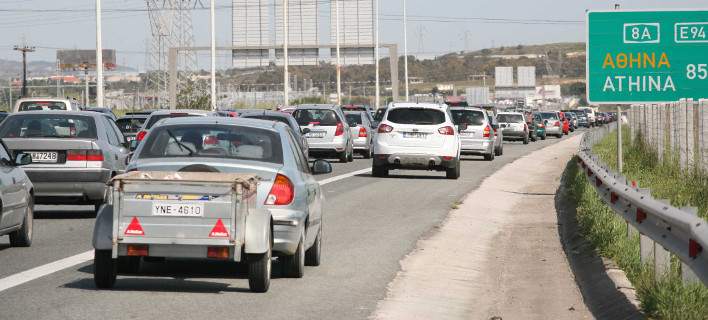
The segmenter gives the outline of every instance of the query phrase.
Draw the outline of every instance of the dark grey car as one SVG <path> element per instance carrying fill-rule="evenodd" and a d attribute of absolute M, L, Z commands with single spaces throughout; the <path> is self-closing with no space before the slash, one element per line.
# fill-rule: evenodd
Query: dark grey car
<path fill-rule="evenodd" d="M 12 154 L 27 153 L 32 157 L 32 164 L 23 167 L 34 186 L 35 199 L 38 204 L 88 204 L 95 205 L 96 209 L 103 203 L 108 180 L 125 170 L 129 148 L 119 128 L 105 116 L 96 112 L 37 111 L 10 115 L 0 126 L 0 136 Z"/>

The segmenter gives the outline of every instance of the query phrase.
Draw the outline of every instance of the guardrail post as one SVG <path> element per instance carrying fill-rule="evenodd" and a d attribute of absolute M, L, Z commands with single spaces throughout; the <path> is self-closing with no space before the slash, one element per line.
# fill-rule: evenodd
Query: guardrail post
<path fill-rule="evenodd" d="M 670 272 L 671 264 L 671 256 L 670 252 L 661 245 L 655 242 L 654 245 L 654 264 L 655 278 L 658 279 Z M 669 206 L 671 205 L 670 201 L 666 199 L 657 200 Z"/>
<path fill-rule="evenodd" d="M 653 265 L 654 259 L 654 252 L 655 246 L 653 241 L 649 237 L 645 235 L 640 233 L 640 256 L 642 264 L 647 264 L 652 263 Z"/>
<path fill-rule="evenodd" d="M 681 267 L 682 278 L 683 282 L 687 284 L 697 283 L 701 282 L 697 276 L 689 266 L 682 262 Z M 696 217 L 698 213 L 698 207 L 684 207 L 680 209 Z"/>

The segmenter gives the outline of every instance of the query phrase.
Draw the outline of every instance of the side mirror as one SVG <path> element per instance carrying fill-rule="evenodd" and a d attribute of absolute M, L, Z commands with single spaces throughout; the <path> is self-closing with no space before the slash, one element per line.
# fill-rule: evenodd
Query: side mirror
<path fill-rule="evenodd" d="M 32 159 L 30 154 L 26 153 L 18 153 L 15 159 L 15 165 L 18 166 L 28 165 L 32 163 Z"/>
<path fill-rule="evenodd" d="M 332 172 L 332 166 L 328 161 L 320 159 L 314 161 L 312 169 L 313 174 L 316 175 L 324 174 L 328 174 Z"/>
<path fill-rule="evenodd" d="M 307 134 L 311 132 L 310 128 L 302 128 L 301 131 L 302 134 Z"/>
<path fill-rule="evenodd" d="M 466 123 L 461 123 L 458 127 L 458 131 L 463 131 L 468 129 L 468 124 Z"/>

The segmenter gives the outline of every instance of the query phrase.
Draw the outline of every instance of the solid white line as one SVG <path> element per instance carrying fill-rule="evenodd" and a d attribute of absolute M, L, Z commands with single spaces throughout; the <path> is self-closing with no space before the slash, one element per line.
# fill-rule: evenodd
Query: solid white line
<path fill-rule="evenodd" d="M 0 279 L 0 292 L 36 279 L 76 265 L 92 260 L 94 255 L 93 249 L 90 251 L 84 252 L 70 257 L 59 260 L 22 272 Z"/>
<path fill-rule="evenodd" d="M 76 255 L 52 262 L 35 268 L 11 275 L 4 278 L 0 279 L 0 292 L 42 277 L 92 260 L 94 256 L 94 251 L 90 250 Z M 356 175 L 370 172 L 372 168 L 368 168 L 341 175 L 319 181 L 321 186 L 346 179 Z"/>

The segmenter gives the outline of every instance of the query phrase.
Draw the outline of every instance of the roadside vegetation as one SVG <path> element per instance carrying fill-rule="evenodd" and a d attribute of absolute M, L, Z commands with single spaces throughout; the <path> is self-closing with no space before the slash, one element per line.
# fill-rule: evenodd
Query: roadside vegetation
<path fill-rule="evenodd" d="M 687 285 L 682 282 L 680 274 L 680 262 L 673 258 L 671 271 L 659 279 L 655 279 L 653 265 L 643 265 L 640 260 L 639 235 L 628 237 L 626 222 L 607 207 L 587 180 L 583 172 L 574 165 L 566 173 L 565 183 L 577 205 L 577 219 L 581 233 L 596 249 L 599 255 L 612 260 L 620 269 L 624 270 L 635 288 L 643 311 L 649 318 L 664 319 L 708 319 L 708 289 L 701 283 Z M 641 187 L 651 187 L 655 197 L 672 199 L 672 203 L 679 205 L 700 205 L 704 218 L 706 214 L 706 184 L 705 175 L 682 173 L 679 169 L 658 161 L 655 153 L 650 152 L 646 146 L 626 144 L 624 145 L 625 155 L 625 174 L 640 181 Z M 595 147 L 595 152 L 608 163 L 613 163 L 613 154 L 616 158 L 616 139 L 614 135 L 609 135 Z M 702 191 L 704 199 L 697 198 Z"/>

